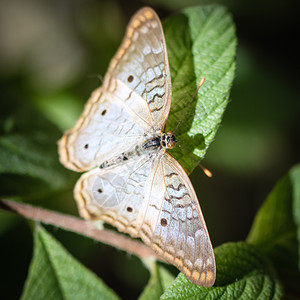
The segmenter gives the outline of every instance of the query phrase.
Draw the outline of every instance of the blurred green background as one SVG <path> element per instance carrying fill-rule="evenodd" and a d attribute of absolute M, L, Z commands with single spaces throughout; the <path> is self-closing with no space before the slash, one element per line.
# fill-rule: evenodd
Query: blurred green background
<path fill-rule="evenodd" d="M 60 137 L 63 131 L 71 127 L 81 111 L 91 92 L 100 85 L 110 60 L 121 42 L 128 20 L 136 10 L 147 4 L 155 9 L 162 19 L 187 6 L 214 3 L 224 4 L 232 14 L 237 28 L 238 43 L 237 68 L 229 105 L 218 133 L 202 163 L 214 173 L 213 179 L 205 177 L 199 167 L 191 175 L 209 230 L 214 247 L 229 241 L 245 240 L 257 210 L 276 181 L 292 166 L 299 161 L 300 100 L 299 95 L 299 26 L 299 8 L 291 1 L 260 1 L 254 0 L 236 1 L 157 0 L 152 1 L 40 0 L 0 0 L 0 118 L 2 143 L 12 142 L 4 138 L 14 129 L 14 145 L 20 145 L 14 151 L 30 153 L 32 161 L 26 156 L 26 162 L 33 173 L 26 177 L 19 161 L 8 161 L 0 167 L 0 180 L 1 198 L 11 196 L 41 206 L 76 215 L 77 211 L 72 196 L 72 187 L 79 176 L 59 166 L 55 142 Z M 138 295 L 148 280 L 149 273 L 138 259 L 115 249 L 58 229 L 47 228 L 77 258 L 96 273 L 124 299 L 130 295 Z M 32 240 L 30 224 L 19 217 L 0 211 L 0 287 L 2 299 L 19 299 L 32 254 Z M 39 145 L 49 145 L 45 154 L 39 150 Z M 43 174 L 41 166 L 48 168 L 47 174 Z M 43 134 L 45 127 L 51 136 Z M 15 174 L 8 174 L 13 166 Z M 22 140 L 25 135 L 31 139 Z M 33 160 L 35 167 L 30 168 Z"/>

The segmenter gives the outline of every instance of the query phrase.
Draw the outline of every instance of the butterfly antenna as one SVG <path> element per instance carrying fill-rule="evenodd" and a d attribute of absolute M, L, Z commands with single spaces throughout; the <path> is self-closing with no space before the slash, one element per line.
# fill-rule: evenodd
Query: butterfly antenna
<path fill-rule="evenodd" d="M 205 82 L 205 78 L 203 77 L 200 81 L 196 90 L 184 112 L 181 116 L 181 117 L 174 130 L 173 131 L 174 134 L 177 130 L 180 124 L 181 124 L 187 113 L 189 108 L 193 102 L 200 88 L 204 83 Z"/>

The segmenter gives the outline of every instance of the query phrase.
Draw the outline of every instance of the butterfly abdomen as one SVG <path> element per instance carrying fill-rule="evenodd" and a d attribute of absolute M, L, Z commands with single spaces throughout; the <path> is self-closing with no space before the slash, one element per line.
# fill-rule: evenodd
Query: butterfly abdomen
<path fill-rule="evenodd" d="M 171 149 L 175 147 L 176 141 L 175 137 L 172 132 L 168 132 L 168 133 L 160 135 L 155 135 L 144 142 L 140 145 L 136 145 L 134 149 L 130 151 L 124 152 L 108 160 L 107 160 L 100 164 L 99 168 L 102 169 L 115 166 L 121 164 L 130 159 L 137 156 L 154 153 L 162 149 Z"/>
<path fill-rule="evenodd" d="M 122 164 L 130 159 L 131 159 L 137 156 L 141 156 L 154 151 L 152 150 L 160 149 L 161 145 L 160 142 L 161 138 L 158 136 L 159 137 L 154 137 L 145 141 L 145 142 L 140 145 L 136 145 L 135 148 L 129 151 L 123 152 L 121 154 L 111 158 L 107 160 L 100 164 L 99 168 L 102 169 L 110 167 L 113 167 Z"/>
<path fill-rule="evenodd" d="M 99 168 L 102 169 L 110 167 L 121 164 L 129 159 L 129 153 L 123 152 L 123 153 L 108 160 L 107 160 L 100 164 Z"/>

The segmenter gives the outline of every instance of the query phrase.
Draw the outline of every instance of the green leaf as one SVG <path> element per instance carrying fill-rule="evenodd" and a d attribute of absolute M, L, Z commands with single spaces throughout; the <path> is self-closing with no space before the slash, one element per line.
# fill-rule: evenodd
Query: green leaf
<path fill-rule="evenodd" d="M 276 185 L 269 195 L 257 214 L 248 237 L 247 241 L 259 247 L 272 261 L 275 266 L 278 270 L 280 277 L 288 288 L 300 292 L 299 284 L 300 280 L 300 165 L 295 165 Z"/>
<path fill-rule="evenodd" d="M 30 299 L 53 299 L 57 300 L 61 299 L 65 300 L 70 299 L 119 299 L 99 278 L 73 258 L 62 246 L 41 227 L 37 226 L 34 233 L 34 252 L 32 261 L 30 267 L 28 277 L 26 281 L 24 291 L 22 296 L 22 300 Z"/>
<path fill-rule="evenodd" d="M 167 124 L 167 130 L 174 131 L 180 147 L 177 147 L 169 152 L 189 171 L 192 170 L 204 156 L 209 145 L 213 140 L 228 102 L 230 89 L 233 80 L 235 68 L 235 53 L 236 45 L 235 28 L 231 17 L 224 7 L 216 6 L 199 6 L 185 9 L 182 13 L 168 19 L 163 23 L 167 46 L 171 72 L 173 96 L 170 115 Z M 193 100 L 198 84 L 203 77 L 207 79 Z"/>
<path fill-rule="evenodd" d="M 1 117 L 0 122 L 0 176 L 1 196 L 39 197 L 46 194 L 50 191 L 56 190 L 62 187 L 67 181 L 71 173 L 61 166 L 58 160 L 57 148 L 56 143 L 61 134 L 60 131 L 35 110 L 27 103 L 16 98 L 12 99 L 8 98 L 7 101 L 1 101 L 0 104 Z"/>
<path fill-rule="evenodd" d="M 173 282 L 174 278 L 174 276 L 162 266 L 161 266 L 155 262 L 154 261 L 150 268 L 151 274 L 151 276 L 149 281 L 147 285 L 138 299 L 141 300 L 146 300 L 159 299 L 159 298 L 164 292 L 169 285 Z"/>
<path fill-rule="evenodd" d="M 216 299 L 281 299 L 283 292 L 281 286 L 277 280 L 273 270 L 268 261 L 259 251 L 256 247 L 244 242 L 232 243 L 225 244 L 215 249 L 215 254 L 217 269 L 217 275 L 214 287 L 208 288 L 201 287 L 194 284 L 187 280 L 181 272 L 173 283 L 162 296 L 161 299 L 206 299 L 204 300 Z"/>

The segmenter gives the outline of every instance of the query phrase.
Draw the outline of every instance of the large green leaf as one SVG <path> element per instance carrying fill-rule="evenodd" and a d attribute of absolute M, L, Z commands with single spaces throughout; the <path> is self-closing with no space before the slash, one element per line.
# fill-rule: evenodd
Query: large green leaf
<path fill-rule="evenodd" d="M 230 89 L 233 80 L 235 68 L 235 53 L 236 45 L 235 28 L 231 16 L 222 6 L 199 6 L 185 9 L 181 14 L 172 17 L 163 22 L 171 71 L 173 96 L 171 110 L 166 129 L 174 131 L 179 145 L 171 153 L 188 171 L 192 170 L 203 157 L 209 145 L 212 141 L 220 124 L 222 116 L 228 102 Z M 207 79 L 193 100 L 193 96 L 202 77 Z"/>
<path fill-rule="evenodd" d="M 300 291 L 299 283 L 300 281 L 300 164 L 290 170 L 288 174 L 281 179 L 270 193 L 257 214 L 247 240 L 261 249 L 272 261 L 275 266 L 278 270 L 281 278 L 289 289 Z"/>
<path fill-rule="evenodd" d="M 269 299 L 280 299 L 283 293 L 281 286 L 277 280 L 273 270 L 268 261 L 259 251 L 256 247 L 244 242 L 232 243 L 225 244 L 215 249 L 215 253 L 217 269 L 217 275 L 214 287 L 208 288 L 201 287 L 194 284 L 187 280 L 183 274 L 181 273 L 163 295 L 160 299 L 203 299 L 207 300 L 218 299 Z"/>
<path fill-rule="evenodd" d="M 22 297 L 23 300 L 40 299 L 57 300 L 61 299 L 65 300 L 70 299 L 119 299 L 105 284 L 90 271 L 73 258 L 62 246 L 41 227 L 37 226 L 34 233 L 34 251 L 33 258 L 31 263 L 28 277 L 26 281 L 24 291 Z"/>

